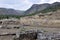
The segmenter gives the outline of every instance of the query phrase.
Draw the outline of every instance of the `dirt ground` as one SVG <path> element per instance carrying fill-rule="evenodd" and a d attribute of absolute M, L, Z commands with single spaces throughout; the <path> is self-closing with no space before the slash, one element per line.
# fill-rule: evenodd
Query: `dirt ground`
<path fill-rule="evenodd" d="M 15 35 L 14 36 L 12 35 L 4 35 L 7 34 L 14 34 L 22 30 L 25 30 L 23 31 L 28 30 L 38 30 L 36 29 L 41 30 L 43 30 L 47 32 L 60 32 L 60 28 L 54 28 L 42 27 L 34 27 L 26 26 L 28 27 L 23 27 L 19 29 L 0 29 L 0 40 L 13 40 L 13 39 Z M 1 36 L 2 35 L 4 36 Z"/>

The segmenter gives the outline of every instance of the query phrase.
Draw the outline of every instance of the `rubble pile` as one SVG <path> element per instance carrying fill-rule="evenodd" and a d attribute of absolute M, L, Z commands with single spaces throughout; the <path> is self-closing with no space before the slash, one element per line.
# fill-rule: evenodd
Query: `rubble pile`
<path fill-rule="evenodd" d="M 51 32 L 47 31 L 49 32 L 42 30 L 25 30 L 27 31 L 23 30 L 25 31 L 19 31 L 15 33 L 12 34 L 10 33 L 5 34 L 7 33 L 4 34 L 0 34 L 0 40 L 9 40 L 7 39 L 12 40 L 60 40 L 60 32 Z"/>
<path fill-rule="evenodd" d="M 15 28 L 19 28 L 20 26 L 20 24 L 19 19 L 12 18 L 10 19 L 4 19 L 0 20 L 0 28 L 8 29 Z"/>
<path fill-rule="evenodd" d="M 58 32 L 59 33 L 54 33 L 41 31 L 26 31 L 24 32 L 20 32 L 20 33 L 16 35 L 15 40 L 60 40 L 60 33 Z"/>

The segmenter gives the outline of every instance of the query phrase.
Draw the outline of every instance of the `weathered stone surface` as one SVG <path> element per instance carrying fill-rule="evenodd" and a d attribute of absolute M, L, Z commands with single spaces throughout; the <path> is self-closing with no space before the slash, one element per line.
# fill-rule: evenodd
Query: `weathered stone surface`
<path fill-rule="evenodd" d="M 40 31 L 35 32 L 37 31 L 29 32 L 30 31 L 26 32 L 25 30 L 25 32 L 21 34 L 17 34 L 20 36 L 15 38 L 17 39 L 15 40 L 19 39 L 17 40 L 60 40 L 60 33 L 58 32 L 59 33 L 55 33 L 51 32 L 53 33 L 49 32 L 45 32 L 43 31 L 44 32 Z"/>
<path fill-rule="evenodd" d="M 4 19 L 0 20 L 0 28 L 9 28 L 7 29 L 14 28 L 19 28 L 20 27 L 20 23 L 19 19 L 12 18 L 10 19 Z"/>
<path fill-rule="evenodd" d="M 7 39 L 12 40 L 60 40 L 60 32 L 46 32 L 42 30 L 27 30 L 29 31 L 24 31 L 20 32 L 22 31 L 15 33 L 17 34 L 10 34 L 12 33 L 8 34 L 4 34 L 0 35 L 0 40 L 9 40 Z"/>
<path fill-rule="evenodd" d="M 40 26 L 45 27 L 58 27 L 56 28 L 60 27 L 60 10 L 58 10 L 54 12 L 43 13 L 45 14 L 41 13 L 33 16 L 28 16 L 21 18 L 20 17 L 20 21 L 21 25 L 26 26 L 33 26 L 42 27 Z"/>
<path fill-rule="evenodd" d="M 17 35 L 16 34 L 16 38 L 20 39 L 18 40 L 36 40 L 37 38 L 37 32 L 32 30 L 28 31 L 22 32 L 19 32 L 21 33 Z M 17 37 L 18 35 L 20 36 L 18 37 Z M 16 40 L 17 40 L 18 39 L 16 39 Z"/>

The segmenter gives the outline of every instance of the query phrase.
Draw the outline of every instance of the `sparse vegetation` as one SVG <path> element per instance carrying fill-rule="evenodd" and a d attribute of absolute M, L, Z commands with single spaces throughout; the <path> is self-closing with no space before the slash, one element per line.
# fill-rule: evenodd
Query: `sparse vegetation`
<path fill-rule="evenodd" d="M 56 6 L 49 7 L 39 12 L 44 13 L 51 12 L 52 11 L 53 12 L 59 9 L 60 9 L 60 5 L 54 5 Z"/>
<path fill-rule="evenodd" d="M 7 18 L 7 19 L 11 18 L 15 18 L 19 19 L 21 19 L 19 18 L 24 16 L 16 15 L 0 15 L 0 19 L 4 19 Z"/>

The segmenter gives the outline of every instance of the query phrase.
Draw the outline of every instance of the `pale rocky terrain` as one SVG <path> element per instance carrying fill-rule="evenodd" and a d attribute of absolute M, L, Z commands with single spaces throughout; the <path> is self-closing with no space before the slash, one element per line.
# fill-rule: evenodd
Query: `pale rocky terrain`
<path fill-rule="evenodd" d="M 25 17 L 22 17 L 20 19 L 12 18 L 11 19 L 2 19 L 0 20 L 0 40 L 60 40 L 60 11 L 59 8 L 60 8 L 60 2 L 56 2 L 52 4 L 42 4 L 41 5 L 39 4 L 37 5 L 37 4 L 32 5 L 32 7 L 25 12 L 24 13 L 23 15 L 32 14 L 32 13 L 38 13 L 36 15 L 32 15 L 32 16 L 25 16 Z M 45 11 L 46 12 L 47 11 L 47 13 L 43 13 L 40 11 L 43 10 L 43 12 Z M 2 12 L 3 12 L 3 14 L 5 14 L 5 12 L 3 12 L 3 10 L 5 11 L 4 8 L 3 8 Z M 13 11 L 11 10 L 9 10 L 13 12 L 12 14 L 16 13 L 16 12 L 13 12 L 14 10 Z M 47 7 L 49 7 L 48 10 Z M 47 9 L 46 11 L 44 9 Z M 54 10 L 57 10 L 57 11 L 54 11 Z M 20 11 L 17 11 L 17 12 L 20 12 Z M 56 9 L 56 8 L 58 8 Z M 6 12 L 7 12 L 8 10 Z M 41 12 L 41 13 L 40 13 Z"/>
<path fill-rule="evenodd" d="M 60 10 L 58 10 L 54 12 L 45 13 L 45 14 L 39 13 L 40 14 L 34 15 L 34 16 L 26 16 L 26 17 L 23 17 L 19 19 L 14 19 L 13 17 L 12 19 L 2 19 L 2 20 L 0 20 L 0 40 L 14 40 L 15 37 L 15 40 L 40 40 L 40 39 L 43 40 L 44 39 L 44 40 L 47 40 L 48 39 L 48 40 L 53 40 L 54 39 L 54 40 L 60 40 L 59 38 L 60 38 Z M 36 34 L 34 33 L 34 31 L 36 31 L 36 30 L 40 30 L 40 32 L 39 33 L 37 32 L 37 37 Z M 45 31 L 43 33 L 40 33 L 41 31 Z M 33 37 L 36 36 L 37 38 Z M 25 31 L 28 33 L 25 33 Z M 41 39 L 41 36 L 43 39 Z M 21 34 L 20 32 L 22 32 Z M 33 34 L 35 34 L 34 36 Z M 35 30 L 33 31 L 33 30 Z M 45 32 L 47 32 L 45 33 Z M 22 38 L 20 39 L 20 38 Z M 46 38 L 48 38 L 46 39 Z M 52 39 L 52 38 L 54 38 Z M 33 31 L 33 32 L 32 31 Z M 32 33 L 31 32 L 32 32 Z M 33 36 L 32 35 L 33 35 Z M 57 36 L 57 37 L 56 37 Z"/>
<path fill-rule="evenodd" d="M 36 27 L 40 26 L 38 27 L 45 27 L 43 26 L 48 27 L 60 27 L 60 10 L 56 10 L 58 11 L 45 13 L 43 14 L 41 13 L 33 16 L 29 16 L 21 18 L 20 21 L 21 25 L 34 26 L 38 26 Z"/>

